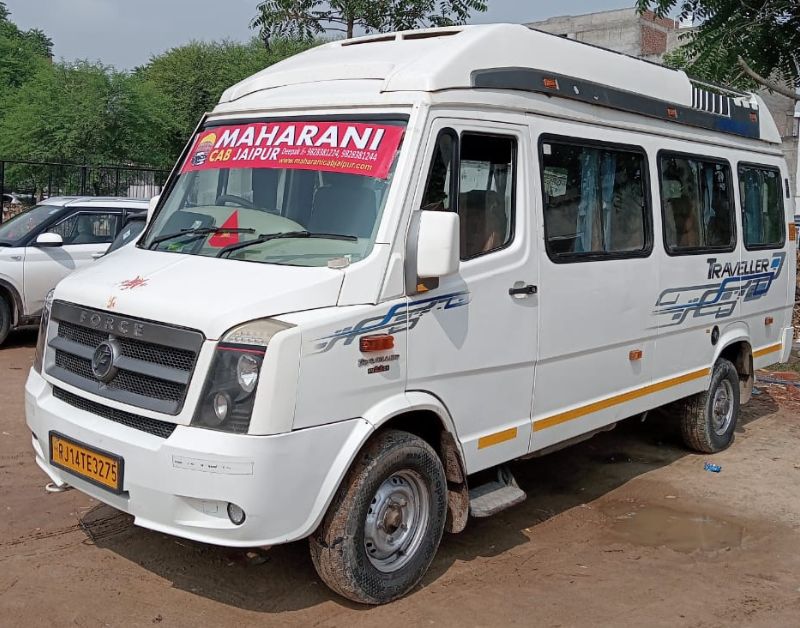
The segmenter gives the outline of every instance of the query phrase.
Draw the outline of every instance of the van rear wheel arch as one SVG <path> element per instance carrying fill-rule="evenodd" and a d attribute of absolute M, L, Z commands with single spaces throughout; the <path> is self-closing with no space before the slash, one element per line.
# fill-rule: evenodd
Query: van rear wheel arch
<path fill-rule="evenodd" d="M 750 400 L 755 380 L 755 375 L 753 365 L 753 355 L 752 347 L 748 339 L 740 338 L 742 339 L 732 340 L 725 344 L 716 357 L 714 364 L 716 365 L 720 359 L 724 359 L 730 362 L 735 367 L 739 380 L 739 398 L 741 404 L 745 404 Z"/>

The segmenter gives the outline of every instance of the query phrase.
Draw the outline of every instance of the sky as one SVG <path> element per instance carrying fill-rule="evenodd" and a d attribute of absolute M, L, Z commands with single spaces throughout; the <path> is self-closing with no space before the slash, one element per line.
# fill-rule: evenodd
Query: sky
<path fill-rule="evenodd" d="M 21 29 L 38 28 L 46 32 L 54 42 L 55 59 L 87 59 L 124 69 L 132 69 L 147 62 L 150 57 L 193 40 L 247 40 L 255 34 L 247 27 L 255 12 L 256 0 L 4 0 L 12 14 L 11 18 Z M 573 15 L 634 6 L 634 0 L 561 0 L 554 2 L 539 0 L 488 0 L 489 10 L 475 17 L 470 23 L 513 22 L 530 22 L 561 15 Z"/>

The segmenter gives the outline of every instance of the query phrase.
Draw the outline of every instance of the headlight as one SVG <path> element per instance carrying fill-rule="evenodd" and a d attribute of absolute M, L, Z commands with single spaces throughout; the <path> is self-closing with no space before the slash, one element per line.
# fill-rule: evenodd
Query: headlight
<path fill-rule="evenodd" d="M 33 368 L 41 375 L 43 368 L 43 359 L 47 341 L 47 331 L 50 318 L 53 300 L 54 290 L 50 290 L 45 299 L 39 327 L 38 337 L 34 359 Z"/>
<path fill-rule="evenodd" d="M 255 394 L 262 366 L 269 342 L 274 335 L 293 326 L 269 319 L 264 319 L 239 326 L 225 334 L 218 345 L 198 406 L 192 421 L 193 426 L 243 434 L 248 431 L 255 400 Z"/>

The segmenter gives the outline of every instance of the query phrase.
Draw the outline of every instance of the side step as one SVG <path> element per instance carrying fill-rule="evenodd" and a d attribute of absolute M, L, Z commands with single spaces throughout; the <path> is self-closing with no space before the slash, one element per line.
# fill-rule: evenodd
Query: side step
<path fill-rule="evenodd" d="M 519 488 L 510 470 L 506 467 L 499 467 L 498 472 L 498 477 L 496 481 L 485 483 L 469 490 L 470 504 L 470 515 L 477 518 L 485 518 L 496 514 L 501 511 L 521 503 L 526 500 L 527 494 Z"/>

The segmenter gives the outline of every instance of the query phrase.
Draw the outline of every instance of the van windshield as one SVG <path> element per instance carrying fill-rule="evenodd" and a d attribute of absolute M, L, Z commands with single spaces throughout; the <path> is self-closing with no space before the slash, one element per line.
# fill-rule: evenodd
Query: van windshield
<path fill-rule="evenodd" d="M 353 263 L 366 257 L 372 250 L 396 164 L 405 126 L 405 122 L 303 121 L 266 121 L 224 126 L 208 126 L 196 136 L 177 179 L 139 247 L 163 251 L 264 263 L 303 266 L 325 266 L 331 259 L 344 258 Z"/>

